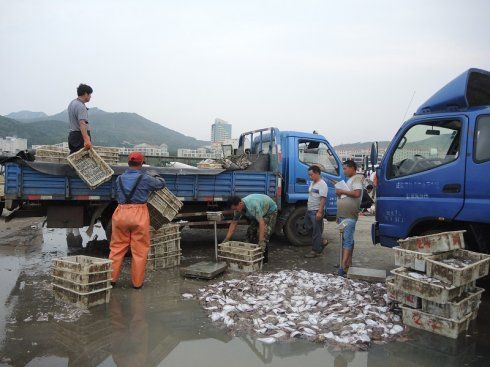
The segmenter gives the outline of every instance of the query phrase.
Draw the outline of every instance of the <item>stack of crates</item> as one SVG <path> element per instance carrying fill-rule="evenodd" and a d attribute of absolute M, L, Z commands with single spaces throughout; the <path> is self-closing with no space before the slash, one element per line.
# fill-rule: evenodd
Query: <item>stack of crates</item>
<path fill-rule="evenodd" d="M 46 146 L 41 146 L 36 149 L 35 158 L 35 162 L 43 162 L 63 164 L 68 164 L 67 157 L 69 153 L 69 149 L 51 145 L 44 145 Z"/>
<path fill-rule="evenodd" d="M 160 229 L 163 225 L 171 222 L 175 217 L 180 210 L 182 208 L 183 204 L 171 191 L 166 188 L 163 189 L 150 194 L 148 201 L 148 205 L 150 217 L 150 225 L 155 229 Z"/>
<path fill-rule="evenodd" d="M 93 146 L 95 147 L 93 148 L 98 154 L 107 164 L 112 165 L 117 165 L 119 161 L 120 148 L 114 147 Z"/>
<path fill-rule="evenodd" d="M 53 260 L 52 282 L 55 298 L 70 303 L 86 308 L 109 302 L 111 287 L 112 261 L 107 259 L 79 255 L 61 258 Z"/>
<path fill-rule="evenodd" d="M 387 279 L 388 300 L 401 306 L 404 324 L 427 331 L 453 338 L 467 331 L 471 321 L 477 317 L 478 310 L 483 289 L 476 287 L 476 280 L 487 275 L 489 271 L 490 256 L 482 254 L 464 250 L 464 231 L 453 231 L 424 236 L 407 238 L 399 241 L 399 247 L 395 247 L 395 265 L 402 266 L 392 271 L 393 276 Z"/>
<path fill-rule="evenodd" d="M 218 245 L 218 260 L 225 261 L 227 264 L 229 269 L 233 271 L 250 273 L 258 271 L 262 269 L 263 259 L 263 251 L 262 247 L 256 244 L 236 241 L 229 241 Z"/>
<path fill-rule="evenodd" d="M 171 223 L 163 226 L 157 230 L 152 228 L 150 231 L 151 239 L 150 250 L 148 254 L 147 267 L 150 270 L 154 270 L 168 268 L 178 266 L 180 265 L 181 255 L 180 238 L 180 225 Z"/>

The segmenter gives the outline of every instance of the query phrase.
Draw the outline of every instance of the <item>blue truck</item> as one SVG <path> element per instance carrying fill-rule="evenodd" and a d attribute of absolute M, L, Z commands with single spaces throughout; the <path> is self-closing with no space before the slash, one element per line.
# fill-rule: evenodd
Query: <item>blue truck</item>
<path fill-rule="evenodd" d="M 279 208 L 277 231 L 282 231 L 292 244 L 298 246 L 310 244 L 310 229 L 305 224 L 304 219 L 309 186 L 308 167 L 315 164 L 322 168 L 322 175 L 330 187 L 325 214 L 326 219 L 334 219 L 336 212 L 336 198 L 331 181 L 343 179 L 341 161 L 325 137 L 317 134 L 283 131 L 276 128 L 267 128 L 243 133 L 240 137 L 238 147 L 232 153 L 236 156 L 246 156 L 252 164 L 244 170 L 186 169 L 157 167 L 148 167 L 157 172 L 166 180 L 168 187 L 184 204 L 182 212 L 178 214 L 178 219 L 188 221 L 190 226 L 204 226 L 209 224 L 206 220 L 206 211 L 225 210 L 228 196 L 237 195 L 242 197 L 252 193 L 267 194 L 275 200 Z M 4 159 L 5 191 L 4 205 L 16 215 L 38 215 L 47 217 L 47 226 L 51 228 L 80 228 L 100 220 L 109 238 L 111 217 L 115 209 L 116 177 L 124 171 L 125 167 L 113 166 L 115 173 L 111 180 L 92 191 L 68 165 L 26 161 L 17 157 Z"/>
<path fill-rule="evenodd" d="M 410 236 L 428 234 L 451 230 L 466 230 L 465 241 L 470 249 L 482 252 L 488 252 L 490 248 L 490 72 L 478 69 L 469 69 L 446 85 L 417 109 L 413 117 L 404 123 L 397 133 L 386 151 L 377 173 L 378 182 L 376 208 L 376 220 L 372 228 L 373 242 L 390 247 L 396 246 L 398 239 Z M 373 150 L 371 157 L 376 157 L 377 153 Z"/>

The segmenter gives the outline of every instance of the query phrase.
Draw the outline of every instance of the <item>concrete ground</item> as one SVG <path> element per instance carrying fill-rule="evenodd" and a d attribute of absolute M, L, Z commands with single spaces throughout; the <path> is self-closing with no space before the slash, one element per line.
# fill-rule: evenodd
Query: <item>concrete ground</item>
<path fill-rule="evenodd" d="M 84 311 L 54 300 L 50 283 L 51 259 L 69 254 L 82 254 L 101 257 L 107 256 L 108 247 L 101 228 L 95 228 L 98 239 L 94 241 L 81 230 L 81 242 L 72 237 L 67 244 L 66 230 L 51 230 L 43 227 L 43 219 L 18 219 L 8 223 L 0 222 L 0 275 L 2 282 L 0 289 L 0 365 L 11 366 L 211 366 L 331 366 L 481 366 L 490 360 L 489 324 L 490 302 L 485 294 L 479 316 L 468 334 L 454 340 L 411 329 L 404 340 L 383 345 L 374 345 L 366 352 L 337 351 L 329 347 L 304 341 L 264 345 L 248 335 L 233 336 L 213 324 L 195 300 L 182 300 L 181 293 L 192 292 L 204 285 L 206 281 L 181 278 L 179 268 L 148 272 L 144 288 L 138 291 L 131 289 L 129 282 L 129 258 L 117 287 L 112 292 L 109 304 Z M 318 272 L 336 272 L 339 255 L 339 236 L 335 223 L 328 222 L 324 233 L 330 243 L 322 255 L 311 260 L 303 257 L 310 249 L 290 246 L 281 236 L 271 242 L 270 262 L 262 270 L 302 269 Z M 394 268 L 393 250 L 371 245 L 370 234 L 371 217 L 360 217 L 357 228 L 353 265 L 388 270 Z M 182 234 L 182 267 L 204 260 L 212 260 L 214 252 L 214 236 L 211 230 L 185 230 Z M 240 228 L 237 240 L 244 239 L 245 229 Z M 229 279 L 240 275 L 229 273 L 224 276 Z M 219 238 L 224 238 L 225 230 L 219 230 Z"/>

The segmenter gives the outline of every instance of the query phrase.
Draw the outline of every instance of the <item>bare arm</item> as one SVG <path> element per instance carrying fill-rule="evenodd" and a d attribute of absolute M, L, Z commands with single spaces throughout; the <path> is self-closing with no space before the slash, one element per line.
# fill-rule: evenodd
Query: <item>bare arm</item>
<path fill-rule="evenodd" d="M 326 203 L 326 197 L 321 197 L 320 200 L 320 205 L 318 210 L 316 214 L 316 218 L 317 220 L 321 220 L 324 216 L 324 212 Z"/>
<path fill-rule="evenodd" d="M 265 240 L 265 230 L 266 226 L 265 222 L 263 218 L 259 219 L 261 220 L 258 220 L 259 227 L 258 232 L 258 236 L 259 242 Z"/>
<path fill-rule="evenodd" d="M 226 236 L 224 242 L 229 241 L 232 237 L 234 233 L 236 230 L 238 223 L 238 221 L 233 220 L 230 225 Z"/>
<path fill-rule="evenodd" d="M 91 140 L 89 135 L 88 134 L 87 122 L 84 120 L 80 120 L 80 129 L 84 142 L 84 149 L 88 150 L 92 148 Z"/>

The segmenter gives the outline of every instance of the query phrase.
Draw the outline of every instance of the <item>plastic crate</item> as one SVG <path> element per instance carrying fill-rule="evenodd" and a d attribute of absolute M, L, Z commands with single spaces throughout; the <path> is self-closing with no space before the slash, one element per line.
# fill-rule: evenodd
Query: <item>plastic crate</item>
<path fill-rule="evenodd" d="M 395 264 L 396 266 L 408 268 L 424 272 L 426 271 L 426 259 L 433 255 L 426 253 L 420 252 L 403 249 L 400 247 L 394 247 L 395 255 Z"/>
<path fill-rule="evenodd" d="M 227 263 L 229 269 L 233 271 L 250 273 L 262 270 L 263 258 L 263 250 L 260 245 L 243 242 L 235 241 L 229 241 L 219 245 L 218 250 L 218 259 Z"/>
<path fill-rule="evenodd" d="M 389 301 L 398 303 L 400 304 L 409 306 L 413 308 L 417 309 L 422 307 L 422 298 L 407 293 L 402 291 L 397 288 L 392 277 L 386 280 L 387 294 Z"/>
<path fill-rule="evenodd" d="M 93 283 L 106 280 L 111 278 L 112 270 L 110 270 L 99 272 L 91 272 L 81 273 L 63 269 L 57 268 L 53 268 L 52 273 L 53 276 L 60 278 L 77 283 L 82 284 L 86 284 Z"/>
<path fill-rule="evenodd" d="M 163 225 L 168 223 L 172 221 L 183 206 L 182 202 L 166 188 L 155 192 L 153 192 L 150 196 L 148 200 L 148 205 L 150 216 L 150 223 L 153 228 L 157 230 L 161 228 Z"/>
<path fill-rule="evenodd" d="M 449 232 L 444 232 L 430 235 L 410 237 L 406 239 L 399 240 L 398 243 L 402 249 L 432 254 L 437 253 L 444 252 L 465 247 L 463 234 L 467 231 L 451 231 Z"/>
<path fill-rule="evenodd" d="M 260 245 L 243 242 L 235 241 L 229 241 L 224 243 L 223 243 L 218 246 L 218 255 L 224 258 L 237 260 L 251 262 L 258 261 L 263 258 L 263 250 Z"/>
<path fill-rule="evenodd" d="M 467 331 L 470 323 L 476 316 L 477 313 L 475 312 L 466 316 L 460 320 L 454 320 L 431 314 L 403 306 L 402 305 L 403 319 L 403 323 L 406 325 L 455 339 L 462 333 Z"/>
<path fill-rule="evenodd" d="M 475 289 L 475 290 L 463 293 L 461 296 L 445 304 L 440 304 L 426 300 L 422 300 L 422 311 L 443 317 L 456 320 L 460 320 L 478 310 L 480 304 L 481 296 L 484 290 L 485 289 L 480 288 Z"/>
<path fill-rule="evenodd" d="M 97 281 L 92 283 L 86 283 L 84 284 L 75 282 L 62 278 L 53 275 L 52 280 L 52 284 L 58 286 L 78 292 L 82 293 L 86 293 L 105 289 L 111 286 L 111 279 L 106 279 L 101 281 Z"/>
<path fill-rule="evenodd" d="M 111 271 L 112 260 L 101 258 L 87 256 L 81 255 L 75 256 L 70 256 L 62 258 L 53 259 L 53 263 L 54 269 L 67 271 L 80 274 L 81 275 L 88 275 L 92 273 L 99 273 L 103 272 L 105 273 Z"/>
<path fill-rule="evenodd" d="M 451 252 L 435 255 L 427 258 L 427 275 L 456 286 L 462 286 L 485 276 L 489 274 L 490 255 L 473 252 L 466 250 L 459 249 Z M 441 261 L 451 259 L 459 259 L 471 261 L 471 263 L 463 267 L 456 267 Z"/>
<path fill-rule="evenodd" d="M 67 158 L 63 158 L 39 156 L 36 155 L 35 160 L 35 162 L 53 163 L 60 164 L 68 164 L 68 162 Z"/>
<path fill-rule="evenodd" d="M 163 257 L 181 254 L 181 251 L 180 246 L 173 245 L 171 246 L 162 246 L 156 245 L 158 246 L 151 246 L 147 257 L 149 260 L 158 257 Z"/>
<path fill-rule="evenodd" d="M 181 265 L 180 264 L 181 257 L 180 253 L 176 253 L 178 254 L 173 255 L 157 257 L 147 260 L 147 269 L 151 270 L 155 270 L 169 268 L 177 266 Z"/>
<path fill-rule="evenodd" d="M 84 308 L 89 308 L 98 305 L 108 303 L 110 299 L 110 292 L 112 287 L 107 287 L 107 288 L 90 292 L 77 292 L 70 289 L 59 286 L 60 285 L 53 284 L 53 291 L 55 295 L 55 298 L 65 302 L 71 303 Z"/>
<path fill-rule="evenodd" d="M 446 283 L 433 283 L 419 279 L 414 278 L 409 275 L 411 271 L 405 268 L 398 268 L 391 271 L 394 276 L 394 282 L 397 289 L 406 293 L 441 304 L 445 303 L 461 295 L 465 290 L 465 286 L 461 287 L 457 287 Z"/>
<path fill-rule="evenodd" d="M 102 184 L 110 180 L 114 172 L 108 164 L 92 149 L 86 150 L 82 149 L 70 155 L 67 158 L 69 163 L 75 170 L 79 176 L 91 189 L 95 189 Z"/>

